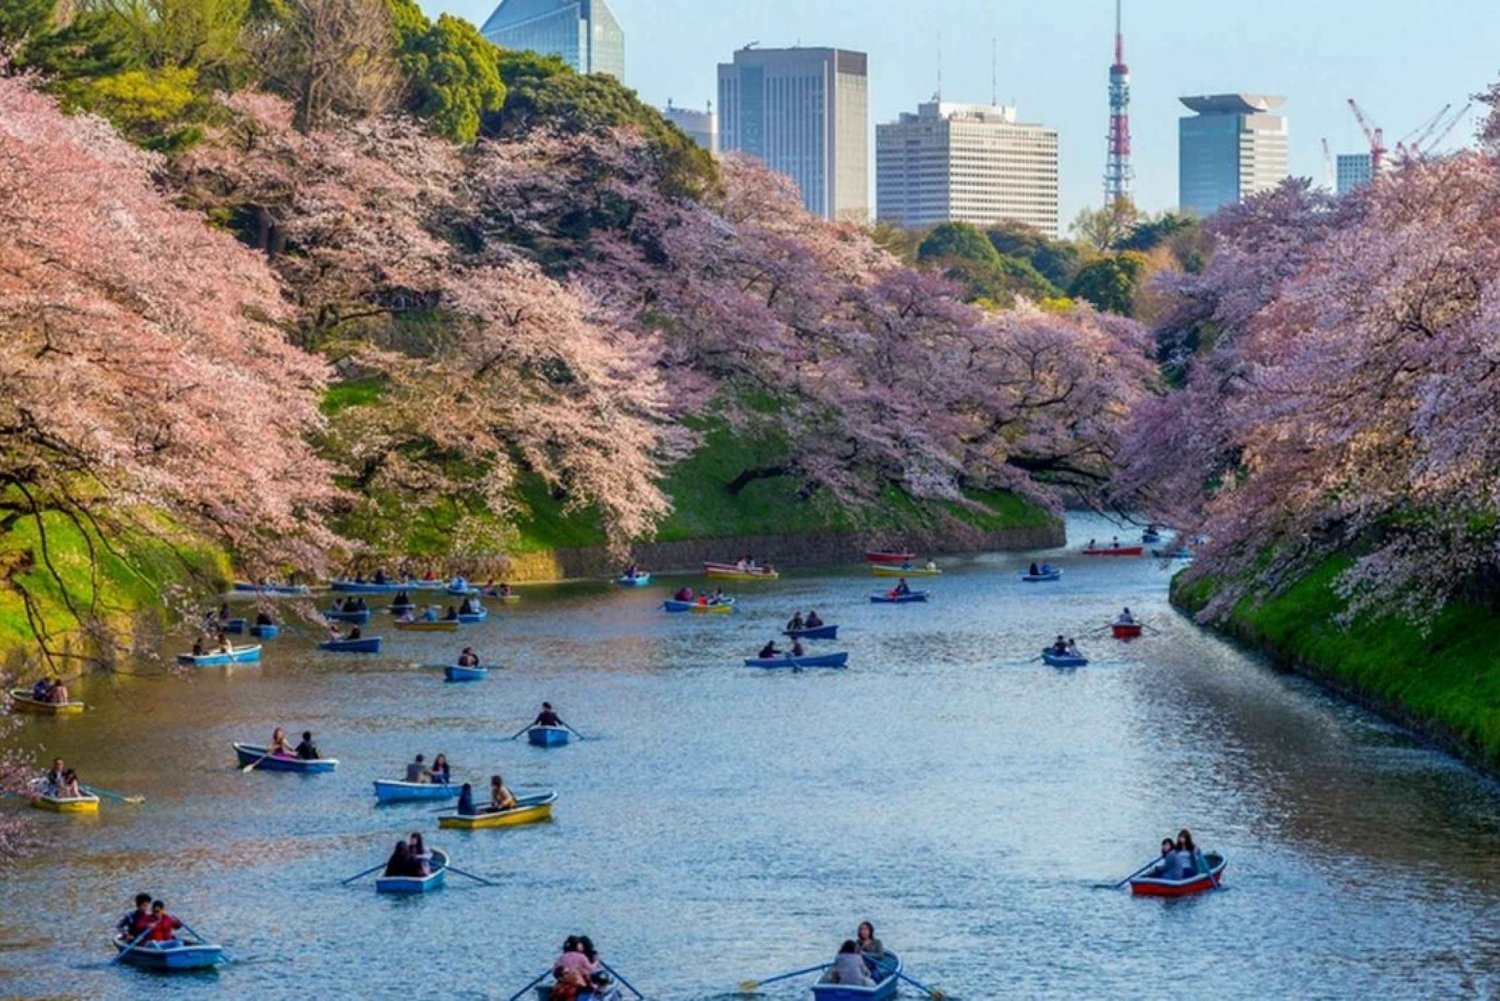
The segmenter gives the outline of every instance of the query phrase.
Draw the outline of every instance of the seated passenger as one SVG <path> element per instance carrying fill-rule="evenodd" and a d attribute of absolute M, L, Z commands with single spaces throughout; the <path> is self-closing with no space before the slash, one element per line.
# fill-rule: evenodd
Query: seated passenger
<path fill-rule="evenodd" d="M 788 655 L 792 657 L 801 657 L 805 655 L 805 649 L 802 644 L 800 638 L 793 638 L 793 643 Z"/>
<path fill-rule="evenodd" d="M 788 623 L 787 628 L 788 631 L 802 631 L 805 627 L 805 621 L 799 610 Z"/>
<path fill-rule="evenodd" d="M 312 741 L 312 735 L 310 731 L 303 731 L 302 739 L 295 749 L 296 756 L 302 760 L 317 760 L 322 757 Z"/>
<path fill-rule="evenodd" d="M 413 832 L 408 838 L 408 851 L 417 875 L 424 877 L 431 874 L 432 853 L 426 848 L 421 832 Z"/>
<path fill-rule="evenodd" d="M 472 792 L 472 787 L 470 783 L 464 783 L 461 787 L 456 809 L 457 814 L 464 816 L 475 816 L 475 810 Z"/>
<path fill-rule="evenodd" d="M 1037 576 L 1041 575 L 1041 571 L 1036 562 L 1031 562 L 1029 569 L 1029 576 Z"/>
<path fill-rule="evenodd" d="M 1058 635 L 1051 648 L 1051 652 L 1059 656 L 1066 655 L 1067 651 L 1067 641 L 1063 635 Z"/>
<path fill-rule="evenodd" d="M 449 605 L 444 616 L 444 621 L 453 621 L 458 619 L 458 613 L 456 607 L 452 605 Z"/>
<path fill-rule="evenodd" d="M 874 981 L 870 974 L 865 960 L 854 940 L 846 940 L 841 946 L 831 968 L 825 978 L 826 982 L 854 986 L 869 987 L 874 986 Z"/>
<path fill-rule="evenodd" d="M 822 620 L 815 611 L 810 610 L 805 620 L 805 627 L 811 629 L 820 628 L 824 624 Z"/>
<path fill-rule="evenodd" d="M 517 800 L 514 795 L 504 784 L 501 776 L 495 774 L 490 781 L 490 803 L 488 808 L 489 812 L 495 812 L 512 809 L 517 806 Z"/>
<path fill-rule="evenodd" d="M 59 798 L 70 799 L 80 798 L 83 794 L 80 787 L 77 772 L 69 767 L 63 774 L 57 788 L 58 790 L 54 795 Z"/>
<path fill-rule="evenodd" d="M 683 586 L 674 596 L 674 600 L 681 602 L 690 602 L 693 598 L 693 593 L 691 587 Z"/>
<path fill-rule="evenodd" d="M 868 921 L 862 921 L 857 928 L 856 944 L 861 954 L 876 959 L 881 959 L 886 953 L 880 940 L 875 937 L 872 923 Z"/>
<path fill-rule="evenodd" d="M 44 677 L 39 679 L 33 686 L 31 693 L 31 697 L 34 701 L 43 702 L 50 701 L 51 689 L 52 687 L 51 682 L 48 678 Z"/>
<path fill-rule="evenodd" d="M 417 868 L 411 857 L 409 844 L 405 839 L 397 842 L 383 872 L 383 876 L 394 877 L 404 877 L 417 875 Z"/>
<path fill-rule="evenodd" d="M 352 641 L 362 639 L 362 630 L 360 626 L 356 625 L 350 629 L 348 634 L 343 638 Z"/>
<path fill-rule="evenodd" d="M 434 783 L 447 785 L 451 781 L 451 771 L 445 754 L 439 753 L 435 757 L 430 770 L 431 778 Z"/>
<path fill-rule="evenodd" d="M 421 754 L 417 754 L 414 760 L 406 766 L 405 782 L 425 784 L 432 780 L 432 774 L 425 765 L 425 757 Z"/>
<path fill-rule="evenodd" d="M 151 930 L 148 941 L 162 943 L 175 942 L 174 932 L 183 927 L 182 922 L 165 912 L 164 901 L 156 900 L 152 903 L 151 912 Z"/>
<path fill-rule="evenodd" d="M 70 701 L 69 691 L 61 679 L 54 679 L 50 688 L 48 699 L 50 703 L 58 705 L 65 704 Z"/>
<path fill-rule="evenodd" d="M 1117 619 L 1117 623 L 1123 625 L 1132 625 L 1136 624 L 1136 620 L 1128 607 L 1125 607 Z"/>
<path fill-rule="evenodd" d="M 270 615 L 264 612 L 257 613 L 256 621 L 256 625 L 261 626 L 268 626 L 276 624 Z"/>

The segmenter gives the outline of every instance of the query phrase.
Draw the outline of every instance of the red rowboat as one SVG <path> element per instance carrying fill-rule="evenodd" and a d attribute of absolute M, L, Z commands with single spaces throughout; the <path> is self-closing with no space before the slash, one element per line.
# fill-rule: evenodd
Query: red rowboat
<path fill-rule="evenodd" d="M 867 562 L 873 564 L 899 564 L 913 562 L 916 558 L 915 553 L 903 552 L 866 551 L 865 558 Z"/>
<path fill-rule="evenodd" d="M 1089 556 L 1140 557 L 1144 552 L 1144 546 L 1139 545 L 1119 546 L 1087 548 L 1082 550 L 1082 555 Z"/>
<path fill-rule="evenodd" d="M 1111 627 L 1114 638 L 1123 640 L 1137 638 L 1141 636 L 1143 627 L 1138 623 L 1129 624 L 1119 623 L 1113 623 Z"/>
<path fill-rule="evenodd" d="M 1132 894 L 1165 897 L 1181 897 L 1209 891 L 1222 881 L 1222 874 L 1228 862 L 1220 853 L 1208 852 L 1203 857 L 1204 862 L 1208 865 L 1210 872 L 1197 874 L 1184 879 L 1172 880 L 1150 877 L 1138 877 L 1130 881 Z"/>

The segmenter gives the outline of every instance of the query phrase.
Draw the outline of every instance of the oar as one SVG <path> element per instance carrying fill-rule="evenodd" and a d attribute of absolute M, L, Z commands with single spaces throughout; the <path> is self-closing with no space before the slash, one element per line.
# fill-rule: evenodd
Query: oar
<path fill-rule="evenodd" d="M 739 986 L 740 991 L 748 993 L 756 991 L 761 986 L 813 972 L 821 971 L 827 969 L 832 963 L 824 963 L 784 973 L 760 980 L 746 980 L 741 982 Z"/>
<path fill-rule="evenodd" d="M 241 769 L 242 773 L 249 773 L 265 760 L 272 756 L 273 751 L 269 750 L 259 758 L 245 766 Z"/>
<path fill-rule="evenodd" d="M 1106 884 L 1098 883 L 1094 884 L 1094 888 L 1100 888 L 1117 889 L 1123 886 L 1130 881 L 1148 870 L 1160 862 L 1160 857 L 1151 860 L 1134 872 L 1128 876 L 1114 884 Z"/>
<path fill-rule="evenodd" d="M 467 872 L 449 864 L 445 867 L 450 871 L 474 880 L 486 886 L 494 887 L 499 885 L 499 884 Z"/>
<path fill-rule="evenodd" d="M 509 999 L 507 1001 L 516 1001 L 528 993 L 532 988 L 538 984 L 552 972 L 548 969 L 535 978 Z"/>
<path fill-rule="evenodd" d="M 341 881 L 343 886 L 385 867 L 386 863 L 382 862 L 348 878 Z"/>
<path fill-rule="evenodd" d="M 943 991 L 929 987 L 901 971 L 897 971 L 897 976 L 903 980 L 923 991 L 934 1001 L 943 1001 L 946 996 Z"/>
<path fill-rule="evenodd" d="M 640 992 L 615 970 L 601 959 L 600 965 L 639 999 L 644 1000 L 644 995 Z"/>
<path fill-rule="evenodd" d="M 94 795 L 112 799 L 131 804 L 141 804 L 145 802 L 145 797 L 140 795 L 133 795 L 129 796 L 116 792 L 93 786 L 80 784 L 80 788 L 85 792 Z"/>
<path fill-rule="evenodd" d="M 559 717 L 559 723 L 566 729 L 581 740 L 585 740 L 589 739 L 577 731 Z"/>
<path fill-rule="evenodd" d="M 152 927 L 148 925 L 130 944 L 128 948 L 117 953 L 106 965 L 112 965 L 122 960 L 126 954 L 143 940 L 152 931 Z"/>
<path fill-rule="evenodd" d="M 526 732 L 532 727 L 533 723 L 529 723 L 516 733 L 507 739 L 514 740 Z"/>
<path fill-rule="evenodd" d="M 181 926 L 196 938 L 200 944 L 210 944 L 210 940 L 197 931 L 186 923 L 178 919 Z M 225 958 L 231 962 L 235 962 L 232 957 L 220 947 L 221 952 L 224 952 Z"/>
<path fill-rule="evenodd" d="M 1140 623 L 1143 629 L 1147 630 L 1155 634 L 1162 634 L 1163 631 L 1146 623 Z"/>
<path fill-rule="evenodd" d="M 1212 869 L 1207 863 L 1200 849 L 1195 849 L 1195 859 L 1202 866 L 1210 878 L 1211 886 L 1215 889 L 1221 889 L 1218 877 L 1213 873 Z"/>

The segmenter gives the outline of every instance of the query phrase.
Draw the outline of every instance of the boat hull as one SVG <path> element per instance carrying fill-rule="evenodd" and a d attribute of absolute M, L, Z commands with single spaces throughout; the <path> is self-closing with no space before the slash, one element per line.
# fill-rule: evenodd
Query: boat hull
<path fill-rule="evenodd" d="M 871 595 L 869 599 L 871 603 L 887 603 L 891 604 L 927 602 L 929 597 L 928 592 L 920 591 L 901 595 L 892 595 L 885 593 Z"/>
<path fill-rule="evenodd" d="M 358 639 L 330 640 L 319 643 L 319 649 L 332 652 L 361 653 L 380 653 L 382 637 L 363 637 Z"/>
<path fill-rule="evenodd" d="M 422 582 L 388 583 L 357 582 L 348 580 L 335 580 L 330 583 L 330 589 L 335 592 L 361 594 L 374 594 L 395 593 L 401 590 L 422 589 L 431 589 L 429 585 Z"/>
<path fill-rule="evenodd" d="M 1081 551 L 1083 556 L 1100 557 L 1140 557 L 1144 552 L 1144 547 L 1140 545 L 1098 548 L 1090 549 L 1086 548 Z"/>
<path fill-rule="evenodd" d="M 1182 880 L 1170 880 L 1148 877 L 1139 877 L 1130 881 L 1131 891 L 1134 895 L 1165 897 L 1180 897 L 1193 895 L 1214 889 L 1217 882 L 1222 882 L 1222 876 L 1228 861 L 1219 853 L 1205 853 L 1204 859 L 1211 873 L 1201 873 Z"/>
<path fill-rule="evenodd" d="M 234 592 L 249 593 L 271 596 L 304 596 L 311 593 L 311 588 L 305 585 L 257 585 L 245 582 L 236 582 L 233 586 Z"/>
<path fill-rule="evenodd" d="M 871 565 L 872 572 L 877 577 L 895 578 L 900 577 L 931 577 L 940 576 L 942 572 L 941 568 L 913 567 L 908 567 L 893 565 Z"/>
<path fill-rule="evenodd" d="M 379 876 L 375 882 L 376 893 L 412 895 L 432 892 L 445 886 L 448 861 L 448 856 L 440 850 L 432 849 L 429 875 L 424 877 L 410 876 Z"/>
<path fill-rule="evenodd" d="M 360 625 L 368 624 L 371 619 L 371 609 L 363 609 L 352 611 L 345 611 L 333 609 L 323 611 L 324 618 L 330 621 L 342 622 Z"/>
<path fill-rule="evenodd" d="M 628 587 L 641 587 L 649 585 L 651 581 L 651 573 L 639 573 L 633 577 L 623 575 L 617 579 L 617 583 L 621 586 Z"/>
<path fill-rule="evenodd" d="M 736 564 L 725 564 L 706 562 L 703 565 L 705 575 L 711 578 L 747 581 L 779 579 L 779 573 L 773 569 L 761 568 L 748 568 L 742 569 Z"/>
<path fill-rule="evenodd" d="M 1062 574 L 1062 570 L 1058 570 L 1047 573 L 1032 574 L 1028 573 L 1023 573 L 1019 576 L 1023 582 L 1037 583 L 1044 582 L 1060 581 Z"/>
<path fill-rule="evenodd" d="M 264 640 L 272 639 L 279 635 L 279 626 L 272 624 L 255 624 L 250 629 L 251 635 Z"/>
<path fill-rule="evenodd" d="M 397 620 L 392 624 L 399 630 L 417 632 L 456 632 L 460 624 L 457 619 L 429 621 L 422 620 L 407 622 Z"/>
<path fill-rule="evenodd" d="M 1142 625 L 1138 623 L 1134 624 L 1113 623 L 1111 627 L 1112 634 L 1115 639 L 1131 639 L 1141 637 L 1143 630 Z"/>
<path fill-rule="evenodd" d="M 888 952 L 878 961 L 865 960 L 871 967 L 871 974 L 875 981 L 875 985 L 867 987 L 841 984 L 821 983 L 814 984 L 811 989 L 815 1001 L 884 1001 L 896 997 L 900 974 L 904 968 L 902 962 L 895 953 Z"/>
<path fill-rule="evenodd" d="M 233 649 L 231 653 L 219 653 L 199 655 L 182 654 L 177 657 L 178 663 L 198 667 L 206 667 L 225 666 L 233 664 L 259 663 L 262 649 L 260 644 Z"/>
<path fill-rule="evenodd" d="M 812 628 L 805 628 L 798 630 L 784 630 L 783 635 L 794 638 L 813 640 L 832 640 L 837 639 L 838 625 L 823 625 Z"/>
<path fill-rule="evenodd" d="M 733 599 L 727 599 L 717 604 L 702 604 L 695 602 L 681 601 L 674 599 L 669 599 L 663 602 L 664 610 L 671 613 L 727 614 L 733 611 L 734 605 Z"/>
<path fill-rule="evenodd" d="M 570 739 L 570 732 L 564 727 L 534 726 L 527 731 L 528 741 L 531 745 L 541 747 L 555 747 L 567 744 Z"/>
<path fill-rule="evenodd" d="M 373 784 L 376 798 L 380 803 L 411 801 L 437 801 L 457 798 L 461 792 L 461 785 L 452 783 L 412 783 L 399 780 L 374 780 Z"/>
<path fill-rule="evenodd" d="M 487 610 L 482 609 L 478 612 L 466 613 L 459 612 L 458 617 L 458 621 L 462 624 L 479 624 L 487 620 L 489 614 Z"/>
<path fill-rule="evenodd" d="M 452 683 L 481 681 L 487 677 L 488 667 L 470 667 L 454 665 L 444 665 L 444 681 Z"/>
<path fill-rule="evenodd" d="M 24 689 L 14 689 L 9 692 L 12 706 L 16 711 L 40 715 L 66 716 L 81 715 L 85 710 L 85 703 L 78 701 L 71 701 L 64 703 L 56 703 L 37 701 L 32 698 L 30 692 Z"/>
<path fill-rule="evenodd" d="M 293 757 L 284 757 L 279 755 L 263 758 L 267 750 L 263 747 L 234 742 L 233 746 L 240 766 L 245 766 L 258 761 L 255 771 L 277 771 L 307 773 L 322 773 L 335 771 L 338 764 L 338 759 L 329 758 L 306 760 Z"/>
<path fill-rule="evenodd" d="M 518 799 L 518 806 L 510 810 L 472 815 L 447 814 L 439 818 L 439 828 L 470 830 L 525 825 L 550 819 L 554 802 L 557 798 L 556 791 Z"/>
<path fill-rule="evenodd" d="M 1047 665 L 1055 667 L 1080 667 L 1089 665 L 1089 659 L 1081 655 L 1057 654 L 1045 648 L 1042 652 L 1042 659 Z"/>
<path fill-rule="evenodd" d="M 914 553 L 899 553 L 875 551 L 866 551 L 865 560 L 872 564 L 900 564 L 912 562 L 916 557 Z"/>
<path fill-rule="evenodd" d="M 797 668 L 816 667 L 841 668 L 847 666 L 849 655 L 846 651 L 832 654 L 796 657 L 750 658 L 745 659 L 744 663 L 746 667 L 768 668 Z"/>
<path fill-rule="evenodd" d="M 245 618 L 218 619 L 218 627 L 223 630 L 226 634 L 237 635 L 242 635 L 246 634 L 248 623 Z"/>
<path fill-rule="evenodd" d="M 165 972 L 187 971 L 213 968 L 226 962 L 222 946 L 205 943 L 142 943 L 131 947 L 131 940 L 117 937 L 113 941 L 117 954 L 123 954 L 119 962 L 139 968 Z"/>
<path fill-rule="evenodd" d="M 99 810 L 100 800 L 97 796 L 86 794 L 79 797 L 59 797 L 43 794 L 32 797 L 31 805 L 35 808 L 61 814 L 97 814 Z"/>

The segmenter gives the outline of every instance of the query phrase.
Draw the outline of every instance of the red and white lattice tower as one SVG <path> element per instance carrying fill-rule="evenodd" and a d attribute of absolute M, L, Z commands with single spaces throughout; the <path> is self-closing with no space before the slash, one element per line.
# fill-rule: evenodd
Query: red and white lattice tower
<path fill-rule="evenodd" d="M 1109 74 L 1110 125 L 1105 176 L 1105 207 L 1131 199 L 1130 191 L 1133 174 L 1130 163 L 1131 144 L 1129 118 L 1130 84 L 1129 70 L 1124 60 L 1121 0 L 1116 0 L 1115 58 Z"/>

